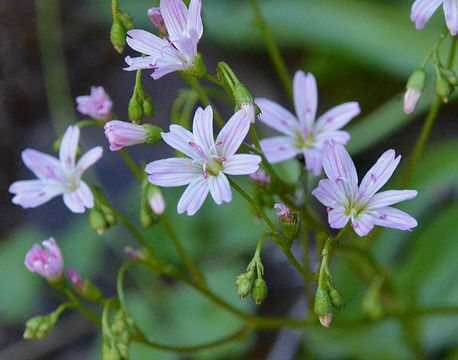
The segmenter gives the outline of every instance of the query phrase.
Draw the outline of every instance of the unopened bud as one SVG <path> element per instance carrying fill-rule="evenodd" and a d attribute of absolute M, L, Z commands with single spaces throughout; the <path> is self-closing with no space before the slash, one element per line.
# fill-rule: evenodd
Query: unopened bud
<path fill-rule="evenodd" d="M 300 227 L 298 216 L 299 216 L 297 212 L 291 210 L 283 204 L 276 203 L 274 206 L 275 209 L 277 209 L 277 215 L 279 218 L 280 225 L 287 239 L 291 241 L 295 239 L 299 235 Z"/>
<path fill-rule="evenodd" d="M 270 179 L 263 170 L 258 170 L 257 172 L 249 175 L 250 177 L 251 178 L 259 184 L 259 185 L 264 186 L 268 185 L 270 183 Z"/>
<path fill-rule="evenodd" d="M 451 70 L 441 67 L 440 70 L 441 75 L 453 86 L 457 86 L 458 84 L 458 78 L 455 72 Z"/>
<path fill-rule="evenodd" d="M 322 326 L 329 328 L 330 325 L 332 321 L 332 316 L 333 316 L 332 312 L 327 314 L 318 317 L 318 318 Z"/>
<path fill-rule="evenodd" d="M 136 97 L 132 97 L 129 103 L 128 108 L 128 115 L 131 122 L 138 125 L 143 116 L 143 112 L 141 103 L 140 102 Z"/>
<path fill-rule="evenodd" d="M 139 215 L 139 219 L 141 224 L 143 228 L 148 229 L 152 226 L 155 222 L 151 213 L 151 210 L 148 209 L 143 206 L 141 206 Z"/>
<path fill-rule="evenodd" d="M 142 110 L 146 117 L 153 117 L 154 113 L 154 105 L 151 98 L 150 97 L 146 97 L 142 102 Z"/>
<path fill-rule="evenodd" d="M 102 212 L 102 211 L 95 207 L 90 209 L 89 214 L 89 222 L 91 227 L 101 236 L 103 235 L 105 231 L 108 227 L 108 225 Z"/>
<path fill-rule="evenodd" d="M 168 34 L 167 28 L 166 28 L 164 20 L 160 10 L 160 7 L 156 7 L 154 8 L 150 8 L 147 13 L 151 20 L 158 30 L 160 35 L 165 38 Z"/>
<path fill-rule="evenodd" d="M 67 274 L 73 287 L 79 290 L 80 291 L 83 289 L 84 283 L 77 270 L 73 268 L 69 268 L 68 270 L 67 268 Z"/>
<path fill-rule="evenodd" d="M 257 278 L 254 282 L 253 289 L 252 287 L 251 294 L 252 298 L 254 302 L 258 305 L 260 304 L 266 299 L 268 291 L 266 283 L 263 278 Z"/>
<path fill-rule="evenodd" d="M 161 132 L 165 131 L 161 128 L 151 124 L 144 124 L 142 125 L 146 132 L 146 143 L 148 144 L 152 144 L 162 140 Z"/>
<path fill-rule="evenodd" d="M 245 273 L 237 277 L 235 285 L 239 288 L 237 290 L 239 298 L 244 298 L 250 294 L 253 284 L 252 279 L 249 279 Z"/>
<path fill-rule="evenodd" d="M 134 28 L 135 27 L 132 16 L 128 13 L 124 12 L 119 12 L 119 19 L 123 26 L 125 30 L 130 30 Z"/>
<path fill-rule="evenodd" d="M 26 339 L 40 339 L 44 338 L 55 325 L 60 315 L 66 307 L 66 305 L 61 305 L 57 310 L 48 315 L 34 317 L 28 320 L 25 325 L 26 327 L 23 336 Z"/>
<path fill-rule="evenodd" d="M 152 194 L 149 198 L 148 200 L 152 210 L 156 215 L 163 215 L 165 211 L 165 206 L 166 206 L 164 197 L 163 196 L 161 191 L 157 188 Z"/>
<path fill-rule="evenodd" d="M 447 103 L 449 97 L 452 93 L 453 92 L 453 88 L 447 80 L 438 72 L 436 72 L 436 77 L 435 86 L 436 94 L 441 98 L 444 103 Z"/>
<path fill-rule="evenodd" d="M 124 27 L 120 22 L 116 21 L 114 21 L 111 28 L 110 35 L 110 39 L 112 43 L 113 46 L 118 53 L 122 53 L 126 44 L 126 31 Z"/>
<path fill-rule="evenodd" d="M 342 296 L 338 290 L 334 287 L 330 287 L 329 290 L 329 294 L 331 301 L 332 305 L 336 308 L 340 310 L 345 304 L 344 300 Z"/>
<path fill-rule="evenodd" d="M 404 111 L 406 114 L 410 114 L 414 112 L 418 104 L 422 94 L 422 92 L 414 88 L 410 88 L 405 92 L 404 99 Z"/>
<path fill-rule="evenodd" d="M 314 310 L 320 321 L 323 326 L 328 327 L 331 322 L 332 318 L 332 305 L 331 300 L 328 294 L 325 290 L 318 288 L 316 292 L 315 299 Z"/>

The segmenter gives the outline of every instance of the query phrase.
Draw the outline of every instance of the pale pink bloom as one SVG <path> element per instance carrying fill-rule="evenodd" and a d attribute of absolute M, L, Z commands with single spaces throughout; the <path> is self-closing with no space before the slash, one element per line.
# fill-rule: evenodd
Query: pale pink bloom
<path fill-rule="evenodd" d="M 360 113 L 358 102 L 348 102 L 333 108 L 322 115 L 315 121 L 317 106 L 317 87 L 315 77 L 311 74 L 306 75 L 301 71 L 297 71 L 294 77 L 293 86 L 296 117 L 287 110 L 271 100 L 260 98 L 255 99 L 255 103 L 261 108 L 259 119 L 267 125 L 284 134 L 283 136 L 278 136 L 261 140 L 260 145 L 268 161 L 274 163 L 290 159 L 299 154 L 304 154 L 307 170 L 312 170 L 315 176 L 319 176 L 322 168 L 322 151 L 324 142 L 332 140 L 341 144 L 346 144 L 350 137 L 349 133 L 338 129 L 346 125 L 349 121 Z"/>
<path fill-rule="evenodd" d="M 167 33 L 167 29 L 159 7 L 153 7 L 155 8 L 150 8 L 147 13 L 150 18 L 150 19 L 157 28 L 161 34 L 166 35 Z"/>
<path fill-rule="evenodd" d="M 147 130 L 141 125 L 134 124 L 117 120 L 113 120 L 106 123 L 104 127 L 105 131 L 105 135 L 109 142 L 111 151 L 116 151 L 121 149 L 125 146 L 130 146 L 145 143 L 147 139 L 148 135 Z"/>
<path fill-rule="evenodd" d="M 274 207 L 277 211 L 277 215 L 278 217 L 290 220 L 294 220 L 294 219 L 289 208 L 284 205 L 279 203 L 275 203 L 274 206 Z"/>
<path fill-rule="evenodd" d="M 72 268 L 68 268 L 70 269 L 67 269 L 67 274 L 73 286 L 74 286 L 80 290 L 82 290 L 84 286 L 84 284 L 83 280 L 76 269 Z"/>
<path fill-rule="evenodd" d="M 430 19 L 434 13 L 441 4 L 443 5 L 443 9 L 447 26 L 453 36 L 455 36 L 458 32 L 458 0 L 416 0 L 413 5 L 411 11 L 411 20 L 415 23 L 418 30 L 422 29 L 425 25 Z"/>
<path fill-rule="evenodd" d="M 141 69 L 156 69 L 151 76 L 156 80 L 169 73 L 180 70 L 184 70 L 192 66 L 197 56 L 197 45 L 203 33 L 203 27 L 201 17 L 201 0 L 191 0 L 189 10 L 182 0 L 160 0 L 160 12 L 164 20 L 168 37 L 162 39 L 155 35 L 146 31 L 137 29 L 128 31 L 126 40 L 129 46 L 135 50 L 148 56 L 131 58 L 129 55 L 125 60 L 129 66 L 124 69 L 130 71 Z"/>
<path fill-rule="evenodd" d="M 401 156 L 395 157 L 395 150 L 387 150 L 367 173 L 358 188 L 358 178 L 354 164 L 349 154 L 342 145 L 327 142 L 324 147 L 323 166 L 328 179 L 321 180 L 317 188 L 312 193 L 321 203 L 327 206 L 329 223 L 332 228 L 343 228 L 350 219 L 351 225 L 359 236 L 366 236 L 375 225 L 402 230 L 410 230 L 417 226 L 417 221 L 407 213 L 389 206 L 396 203 L 417 197 L 417 190 L 392 190 L 376 193 L 390 178 L 400 161 Z"/>
<path fill-rule="evenodd" d="M 190 158 L 172 158 L 155 161 L 148 164 L 145 170 L 149 174 L 148 179 L 153 185 L 171 187 L 188 185 L 178 203 L 177 210 L 179 214 L 186 211 L 189 216 L 194 215 L 202 205 L 209 192 L 218 205 L 233 200 L 229 181 L 225 174 L 232 175 L 247 175 L 257 171 L 261 160 L 260 156 L 248 154 L 235 154 L 248 132 L 250 125 L 250 121 L 244 110 L 237 111 L 223 127 L 215 140 L 213 136 L 213 113 L 209 105 L 205 110 L 198 108 L 194 116 L 192 133 L 179 125 L 171 125 L 169 133 L 161 133 L 162 137 L 166 143 Z"/>
<path fill-rule="evenodd" d="M 151 208 L 153 212 L 157 215 L 163 215 L 165 211 L 166 205 L 164 197 L 161 191 L 157 189 L 148 200 Z"/>
<path fill-rule="evenodd" d="M 78 144 L 80 131 L 78 127 L 74 126 L 70 126 L 66 131 L 62 140 L 59 153 L 59 159 L 32 149 L 27 149 L 22 152 L 22 158 L 26 166 L 39 178 L 35 180 L 26 180 L 14 182 L 9 188 L 9 192 L 16 194 L 11 201 L 15 204 L 20 205 L 24 208 L 33 208 L 39 206 L 57 196 L 63 194 L 63 199 L 65 204 L 72 212 L 79 213 L 83 213 L 86 208 L 93 208 L 93 196 L 91 190 L 81 178 L 84 171 L 98 161 L 102 155 L 102 148 L 99 146 L 92 149 L 85 153 L 76 163 L 76 155 Z"/>
<path fill-rule="evenodd" d="M 406 114 L 410 114 L 414 112 L 418 104 L 421 97 L 422 93 L 421 91 L 415 88 L 410 88 L 405 92 L 404 99 L 404 111 Z"/>
<path fill-rule="evenodd" d="M 266 174 L 264 171 L 260 170 L 255 173 L 251 174 L 250 173 L 250 177 L 260 185 L 266 185 L 270 183 L 270 179 Z"/>
<path fill-rule="evenodd" d="M 83 114 L 89 116 L 94 119 L 101 120 L 109 120 L 112 115 L 112 106 L 113 104 L 110 98 L 107 94 L 102 86 L 97 87 L 93 86 L 91 89 L 90 95 L 86 96 L 79 96 L 76 98 L 77 106 L 78 111 Z"/>
<path fill-rule="evenodd" d="M 44 251 L 39 244 L 35 244 L 32 248 L 26 255 L 24 263 L 29 271 L 37 273 L 46 279 L 52 281 L 61 277 L 63 273 L 63 257 L 59 248 L 54 239 L 52 237 L 42 242 L 44 249 Z"/>

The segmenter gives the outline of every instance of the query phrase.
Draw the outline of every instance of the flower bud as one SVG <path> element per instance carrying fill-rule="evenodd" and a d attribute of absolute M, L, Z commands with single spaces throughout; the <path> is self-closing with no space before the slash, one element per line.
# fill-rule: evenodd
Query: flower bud
<path fill-rule="evenodd" d="M 151 208 L 154 214 L 159 215 L 163 215 L 165 211 L 165 200 L 160 189 L 155 186 L 154 185 L 154 190 L 148 200 Z"/>
<path fill-rule="evenodd" d="M 89 214 L 89 222 L 91 227 L 101 236 L 103 235 L 106 229 L 108 229 L 108 225 L 102 212 L 102 211 L 95 207 L 94 207 L 90 209 Z"/>
<path fill-rule="evenodd" d="M 410 88 L 405 92 L 404 99 L 404 111 L 406 114 L 410 114 L 414 112 L 418 104 L 422 94 L 422 92 L 414 88 Z"/>
<path fill-rule="evenodd" d="M 143 228 L 148 229 L 156 222 L 151 213 L 151 210 L 148 209 L 143 206 L 141 206 L 139 215 L 139 219 L 141 224 Z"/>
<path fill-rule="evenodd" d="M 68 270 L 67 268 L 67 274 L 73 287 L 79 290 L 80 292 L 83 288 L 84 284 L 82 279 L 79 274 L 77 270 L 73 268 L 69 268 Z"/>
<path fill-rule="evenodd" d="M 132 97 L 129 103 L 128 108 L 128 114 L 129 118 L 133 124 L 139 124 L 139 123 L 143 116 L 143 112 L 141 103 L 140 102 L 136 97 Z"/>
<path fill-rule="evenodd" d="M 448 81 L 451 86 L 457 86 L 458 84 L 458 78 L 455 72 L 451 70 L 441 67 L 440 70 L 441 75 Z"/>
<path fill-rule="evenodd" d="M 77 107 L 78 111 L 83 114 L 89 116 L 94 119 L 99 120 L 109 120 L 112 116 L 112 108 L 113 104 L 110 98 L 107 94 L 102 86 L 97 86 L 99 87 L 92 86 L 90 91 L 90 95 L 76 97 Z"/>
<path fill-rule="evenodd" d="M 447 80 L 437 71 L 436 73 L 436 77 L 435 86 L 436 94 L 441 98 L 444 103 L 447 103 L 449 97 L 452 93 L 453 92 L 453 88 Z"/>
<path fill-rule="evenodd" d="M 125 246 L 123 252 L 128 256 L 131 261 L 136 261 L 140 259 L 142 255 L 140 251 L 137 250 L 132 247 L 128 246 Z"/>
<path fill-rule="evenodd" d="M 56 311 L 48 315 L 42 316 L 37 316 L 30 319 L 26 322 L 26 328 L 23 335 L 24 339 L 33 340 L 40 339 L 44 338 L 55 325 L 57 321 L 60 314 Z"/>
<path fill-rule="evenodd" d="M 125 146 L 131 146 L 144 143 L 148 140 L 148 131 L 144 126 L 121 121 L 117 120 L 113 120 L 106 123 L 104 127 L 105 131 L 105 135 L 109 142 L 111 151 L 117 151 L 121 149 Z"/>
<path fill-rule="evenodd" d="M 314 310 L 319 319 L 321 324 L 325 327 L 329 327 L 332 320 L 332 305 L 331 300 L 327 292 L 319 288 L 318 288 L 316 292 L 315 299 Z"/>
<path fill-rule="evenodd" d="M 123 26 L 126 31 L 129 30 L 134 29 L 135 25 L 134 25 L 132 16 L 128 13 L 120 11 L 119 14 L 119 20 Z"/>
<path fill-rule="evenodd" d="M 147 13 L 151 20 L 158 30 L 160 36 L 164 37 L 168 36 L 168 32 L 163 18 L 160 9 L 160 7 L 156 7 L 154 8 L 150 8 Z"/>
<path fill-rule="evenodd" d="M 330 287 L 329 290 L 329 294 L 331 301 L 332 305 L 339 310 L 345 305 L 344 299 L 343 298 L 339 291 L 334 287 Z"/>
<path fill-rule="evenodd" d="M 251 294 L 252 298 L 254 302 L 258 305 L 260 304 L 266 299 L 268 291 L 266 283 L 263 278 L 257 278 L 254 282 L 253 289 L 252 287 Z"/>
<path fill-rule="evenodd" d="M 291 241 L 295 239 L 299 235 L 300 227 L 298 216 L 298 212 L 292 212 L 289 208 L 282 204 L 276 203 L 274 206 L 275 209 L 277 209 L 277 215 L 279 218 L 280 225 L 287 239 Z"/>
<path fill-rule="evenodd" d="M 151 124 L 144 124 L 142 125 L 146 132 L 146 141 L 144 141 L 148 144 L 152 144 L 162 140 L 162 138 L 161 134 L 164 130 L 159 127 L 156 126 Z"/>
<path fill-rule="evenodd" d="M 420 99 L 421 95 L 425 88 L 426 84 L 426 72 L 424 67 L 419 67 L 409 78 L 406 87 L 406 92 L 404 96 L 404 112 L 407 114 L 413 113 Z"/>
<path fill-rule="evenodd" d="M 243 274 L 237 277 L 235 284 L 238 288 L 237 290 L 239 298 L 244 298 L 250 294 L 253 285 L 252 278 L 249 278 L 246 273 Z"/>
<path fill-rule="evenodd" d="M 114 21 L 111 28 L 110 33 L 110 39 L 112 43 L 113 46 L 118 53 L 122 53 L 126 44 L 126 31 L 122 24 L 118 21 Z"/>
<path fill-rule="evenodd" d="M 263 170 L 258 170 L 257 172 L 249 175 L 250 177 L 260 185 L 262 186 L 266 186 L 270 183 L 270 179 Z"/>
<path fill-rule="evenodd" d="M 142 102 L 142 110 L 146 117 L 153 117 L 154 113 L 154 106 L 151 98 L 150 97 L 146 97 Z"/>
<path fill-rule="evenodd" d="M 43 251 L 39 244 L 35 244 L 32 248 L 26 255 L 24 263 L 27 268 L 30 272 L 36 272 L 51 283 L 55 284 L 64 280 L 63 273 L 63 257 L 60 249 L 52 237 L 42 242 L 44 249 Z"/>

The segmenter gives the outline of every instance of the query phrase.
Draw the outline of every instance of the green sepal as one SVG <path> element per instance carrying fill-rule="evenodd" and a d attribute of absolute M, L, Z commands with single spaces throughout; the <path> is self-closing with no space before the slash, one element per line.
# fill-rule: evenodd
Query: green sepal
<path fill-rule="evenodd" d="M 253 287 L 251 291 L 251 296 L 254 302 L 258 305 L 262 303 L 266 298 L 268 293 L 268 289 L 265 280 L 261 278 L 257 278 L 254 282 Z"/>

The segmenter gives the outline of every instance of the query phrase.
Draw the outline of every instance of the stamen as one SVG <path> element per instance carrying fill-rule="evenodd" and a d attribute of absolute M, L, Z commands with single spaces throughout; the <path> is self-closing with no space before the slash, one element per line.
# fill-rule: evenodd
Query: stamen
<path fill-rule="evenodd" d="M 385 213 L 383 216 L 382 214 L 379 218 L 382 220 L 386 220 L 387 216 Z"/>
<path fill-rule="evenodd" d="M 42 197 L 46 194 L 44 190 L 42 193 L 41 191 L 38 195 L 38 197 Z"/>
<path fill-rule="evenodd" d="M 285 147 L 281 146 L 277 149 L 280 151 L 285 151 L 286 150 Z"/>
<path fill-rule="evenodd" d="M 227 161 L 227 158 L 217 158 L 218 161 L 223 162 Z"/>
<path fill-rule="evenodd" d="M 223 143 L 223 141 L 219 140 L 221 141 L 218 141 L 214 144 L 217 145 L 222 145 Z"/>
<path fill-rule="evenodd" d="M 329 213 L 331 211 L 331 207 L 328 206 L 326 209 L 327 212 Z"/>
<path fill-rule="evenodd" d="M 376 180 L 376 178 L 374 174 L 372 172 L 370 175 L 373 182 L 377 181 Z"/>
<path fill-rule="evenodd" d="M 354 228 L 356 228 L 360 225 L 359 224 L 355 224 L 351 223 L 351 227 Z"/>
<path fill-rule="evenodd" d="M 190 161 L 188 165 L 188 170 L 191 171 L 192 163 L 192 161 Z"/>
<path fill-rule="evenodd" d="M 203 176 L 205 180 L 206 179 L 208 178 L 208 173 L 205 169 L 203 172 Z"/>

